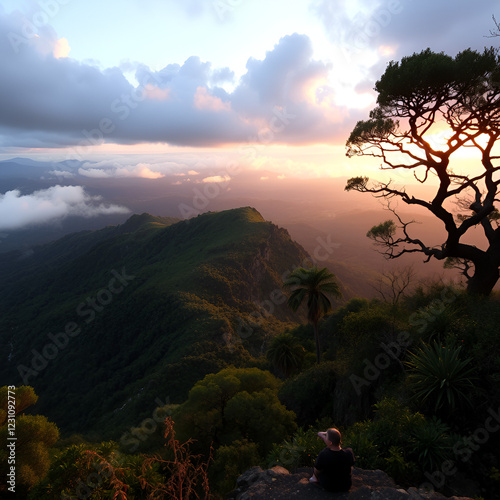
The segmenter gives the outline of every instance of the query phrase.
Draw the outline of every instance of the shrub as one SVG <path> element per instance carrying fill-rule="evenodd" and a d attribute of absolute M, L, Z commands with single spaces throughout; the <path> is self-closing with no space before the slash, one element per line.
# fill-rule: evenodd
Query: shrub
<path fill-rule="evenodd" d="M 318 419 L 325 417 L 331 417 L 333 410 L 333 395 L 337 378 L 335 370 L 335 364 L 332 362 L 325 362 L 316 365 L 284 383 L 278 394 L 280 399 L 286 407 L 295 412 L 299 425 L 312 425 Z"/>
<path fill-rule="evenodd" d="M 417 426 L 412 432 L 414 440 L 412 448 L 412 453 L 417 461 L 422 470 L 432 471 L 441 469 L 443 463 L 453 457 L 451 440 L 448 434 L 450 430 L 448 426 L 435 417 L 430 420 L 423 422 Z"/>
<path fill-rule="evenodd" d="M 7 439 L 11 433 L 12 411 L 15 410 L 15 432 L 17 443 L 15 456 L 16 466 L 16 491 L 19 497 L 23 497 L 29 489 L 46 475 L 50 467 L 50 448 L 59 440 L 59 430 L 55 424 L 42 415 L 32 415 L 24 413 L 26 409 L 35 404 L 38 398 L 31 386 L 20 386 L 15 389 L 15 404 L 12 408 L 14 389 L 9 386 L 2 386 L 0 390 L 0 439 L 2 443 L 11 444 Z M 0 473 L 5 482 L 0 487 L 0 496 L 6 492 L 7 488 L 6 478 L 12 464 L 8 458 L 10 454 L 6 445 L 0 449 Z"/>
<path fill-rule="evenodd" d="M 299 429 L 294 435 L 291 440 L 286 440 L 279 444 L 274 445 L 266 460 L 266 466 L 271 467 L 278 465 L 282 466 L 290 470 L 293 470 L 299 467 L 312 467 L 318 454 L 325 446 L 324 442 L 317 434 L 317 429 L 311 428 L 306 431 Z"/>
<path fill-rule="evenodd" d="M 236 485 L 236 480 L 241 473 L 260 462 L 260 458 L 256 444 L 245 439 L 234 441 L 232 444 L 219 447 L 216 453 L 214 462 L 210 468 L 209 472 L 213 489 L 222 495 L 225 495 L 234 489 Z"/>
<path fill-rule="evenodd" d="M 418 477 L 419 473 L 415 464 L 406 460 L 403 449 L 392 445 L 388 450 L 388 455 L 384 461 L 384 470 L 397 482 L 404 484 L 409 484 L 414 482 L 416 477 Z"/>
<path fill-rule="evenodd" d="M 343 436 L 343 446 L 352 448 L 355 456 L 355 462 L 357 467 L 368 469 L 379 469 L 382 465 L 379 455 L 379 446 L 370 438 L 372 422 L 368 421 L 365 422 L 358 422 L 351 426 L 349 428 Z"/>
<path fill-rule="evenodd" d="M 474 387 L 473 380 L 474 380 L 472 362 L 472 358 L 460 359 L 461 347 L 440 346 L 436 341 L 429 345 L 425 344 L 415 352 L 411 354 L 407 365 L 410 369 L 409 382 L 416 399 L 421 402 L 427 402 L 433 412 L 450 416 L 453 411 L 469 406 L 473 407 L 469 394 Z"/>
<path fill-rule="evenodd" d="M 375 415 L 369 433 L 371 439 L 382 449 L 388 449 L 392 446 L 400 447 L 406 450 L 412 442 L 412 432 L 414 428 L 425 421 L 424 416 L 419 413 L 412 413 L 409 408 L 403 405 L 393 398 L 384 398 L 378 403 L 374 405 Z"/>
<path fill-rule="evenodd" d="M 271 342 L 266 354 L 267 359 L 271 362 L 273 366 L 287 378 L 302 368 L 305 355 L 305 350 L 296 337 L 289 332 L 275 336 Z"/>
<path fill-rule="evenodd" d="M 176 498 L 184 500 L 209 496 L 209 487 L 207 469 L 210 457 L 205 461 L 198 455 L 193 455 L 190 448 L 191 442 L 180 443 L 175 437 L 172 420 L 168 417 L 165 421 L 166 459 L 158 456 L 126 455 L 118 453 L 116 442 L 106 442 L 95 445 L 73 445 L 55 456 L 47 476 L 31 490 L 29 498 L 35 500 L 47 500 L 57 498 L 82 498 L 105 499 L 110 498 L 124 500 L 128 498 Z"/>
<path fill-rule="evenodd" d="M 209 374 L 193 386 L 186 401 L 175 409 L 176 429 L 182 439 L 193 438 L 197 440 L 194 444 L 197 450 L 207 454 L 211 446 L 229 445 L 234 441 L 246 438 L 256 443 L 262 456 L 268 453 L 273 443 L 281 440 L 296 430 L 295 415 L 279 402 L 277 392 L 281 382 L 269 372 L 253 368 L 226 368 L 215 374 Z"/>
<path fill-rule="evenodd" d="M 410 452 L 413 448 L 414 442 L 413 430 L 424 424 L 425 420 L 422 414 L 412 412 L 393 398 L 384 398 L 378 404 L 374 405 L 375 413 L 373 420 L 358 422 L 348 428 L 343 436 L 344 446 L 352 447 L 356 460 L 356 465 L 363 468 L 375 469 L 380 468 L 385 470 L 394 477 L 398 477 L 402 481 L 415 476 L 416 465 L 408 460 L 412 457 Z"/>

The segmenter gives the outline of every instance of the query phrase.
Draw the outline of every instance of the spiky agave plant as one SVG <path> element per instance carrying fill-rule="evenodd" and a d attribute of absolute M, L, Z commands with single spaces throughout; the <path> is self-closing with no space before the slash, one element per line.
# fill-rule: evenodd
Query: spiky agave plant
<path fill-rule="evenodd" d="M 444 413 L 451 414 L 454 410 L 473 405 L 468 393 L 474 388 L 474 369 L 471 358 L 460 359 L 461 346 L 444 346 L 434 341 L 432 344 L 425 344 L 410 355 L 407 365 L 409 369 L 409 383 L 414 392 L 415 398 L 422 402 L 427 402 L 436 413 Z"/>
<path fill-rule="evenodd" d="M 452 440 L 449 434 L 450 428 L 435 416 L 429 420 L 423 422 L 412 430 L 412 434 L 414 439 L 412 451 L 423 470 L 436 470 L 447 460 L 452 459 Z"/>

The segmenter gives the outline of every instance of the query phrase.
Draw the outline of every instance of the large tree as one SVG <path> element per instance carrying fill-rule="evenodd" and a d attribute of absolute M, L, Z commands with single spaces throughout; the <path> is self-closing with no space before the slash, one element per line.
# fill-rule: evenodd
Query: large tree
<path fill-rule="evenodd" d="M 0 390 L 0 441 L 6 445 L 0 451 L 0 472 L 3 478 L 10 479 L 9 475 L 13 466 L 15 470 L 13 484 L 7 483 L 0 485 L 0 498 L 9 497 L 11 491 L 15 491 L 11 498 L 25 498 L 29 489 L 45 476 L 50 466 L 50 448 L 59 440 L 59 430 L 55 424 L 48 421 L 46 416 L 26 414 L 26 410 L 37 402 L 38 398 L 31 386 L 2 386 Z"/>
<path fill-rule="evenodd" d="M 318 325 L 320 319 L 332 309 L 331 297 L 339 299 L 342 295 L 335 275 L 330 272 L 327 268 L 318 269 L 317 265 L 310 268 L 297 268 L 288 276 L 284 282 L 284 289 L 290 292 L 287 302 L 288 306 L 295 312 L 307 298 L 307 317 L 313 328 L 316 346 L 316 351 L 317 363 L 321 362 L 321 350 Z"/>
<path fill-rule="evenodd" d="M 500 242 L 499 214 L 494 205 L 500 181 L 496 142 L 500 134 L 500 61 L 495 49 L 490 48 L 481 53 L 468 49 L 453 57 L 428 49 L 404 58 L 399 62 L 390 62 L 374 89 L 378 92 L 377 106 L 371 111 L 369 119 L 356 124 L 347 142 L 347 153 L 349 157 L 357 155 L 371 157 L 380 162 L 382 169 L 411 170 L 418 182 L 431 184 L 435 180 L 435 192 L 431 200 L 422 199 L 409 193 L 406 187 L 399 187 L 391 181 L 371 183 L 367 177 L 356 177 L 348 180 L 346 189 L 371 193 L 386 200 L 395 218 L 372 228 L 367 235 L 383 246 L 387 258 L 397 258 L 406 253 L 422 252 L 428 261 L 433 258 L 460 266 L 467 279 L 469 293 L 488 295 L 499 278 Z M 430 246 L 413 234 L 412 221 L 405 221 L 389 203 L 394 197 L 411 206 L 423 207 L 444 224 L 443 243 L 437 246 Z M 459 169 L 455 161 L 458 151 L 474 149 L 476 153 L 465 171 Z M 481 226 L 485 241 L 481 248 L 464 240 L 475 226 Z"/>
<path fill-rule="evenodd" d="M 217 450 L 221 446 L 227 446 L 237 440 L 247 440 L 256 444 L 261 456 L 265 456 L 270 450 L 273 443 L 278 442 L 296 429 L 295 414 L 282 405 L 277 394 L 281 382 L 269 372 L 255 368 L 238 368 L 230 367 L 213 374 L 207 375 L 193 386 L 189 392 L 188 399 L 174 410 L 175 428 L 182 440 L 192 438 L 197 441 L 192 445 L 194 449 L 208 455 L 211 445 Z"/>

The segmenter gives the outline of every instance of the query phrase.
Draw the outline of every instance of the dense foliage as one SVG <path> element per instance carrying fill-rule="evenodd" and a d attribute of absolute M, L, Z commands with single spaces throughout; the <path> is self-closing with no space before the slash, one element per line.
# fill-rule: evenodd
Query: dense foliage
<path fill-rule="evenodd" d="M 75 375 L 66 363 L 76 363 L 77 355 L 70 344 L 34 379 L 42 388 L 52 379 L 55 394 L 71 386 L 72 393 L 51 408 L 50 418 L 41 415 L 53 399 L 44 391 L 38 399 L 32 387 L 17 387 L 19 437 L 30 436 L 29 444 L 18 449 L 26 470 L 19 470 L 25 488 L 20 498 L 50 498 L 82 495 L 86 498 L 187 498 L 222 497 L 234 488 L 236 477 L 251 466 L 310 467 L 323 444 L 316 433 L 333 425 L 343 432 L 343 446 L 353 447 L 358 467 L 383 469 L 404 486 L 426 485 L 450 494 L 462 492 L 453 489 L 458 480 L 477 485 L 475 494 L 488 500 L 499 485 L 500 456 L 500 347 L 498 336 L 500 301 L 495 294 L 487 298 L 472 297 L 456 286 L 437 282 L 406 288 L 396 301 L 353 299 L 327 314 L 318 327 L 323 362 L 317 363 L 312 324 L 302 315 L 302 326 L 277 319 L 274 314 L 287 318 L 286 298 L 271 288 L 269 304 L 260 306 L 252 287 L 257 287 L 256 272 L 268 286 L 282 285 L 272 248 L 289 245 L 284 234 L 259 220 L 254 211 L 223 214 L 224 224 L 249 222 L 246 231 L 260 243 L 251 250 L 248 238 L 243 253 L 255 267 L 250 278 L 235 255 L 216 271 L 208 265 L 209 257 L 227 255 L 228 247 L 198 248 L 192 255 L 204 254 L 204 260 L 182 284 L 184 288 L 172 305 L 163 300 L 170 287 L 180 286 L 174 271 L 152 251 L 169 253 L 170 245 L 181 244 L 166 226 L 121 234 L 111 247 L 128 244 L 130 253 L 151 266 L 146 277 L 131 280 L 116 303 L 111 303 L 94 319 L 83 343 L 71 337 L 85 357 L 85 367 L 74 364 Z M 78 418 L 65 428 L 81 432 L 57 441 L 59 420 L 66 422 L 76 414 Z M 46 296 L 64 297 L 62 273 Z M 196 240 L 195 219 L 183 229 Z M 216 234 L 219 220 L 211 213 L 206 216 Z M 244 298 L 245 292 L 256 298 L 259 308 Z M 41 312 L 40 325 L 53 317 Z M 107 265 L 95 264 L 96 273 L 104 272 Z M 266 251 L 264 244 L 270 238 L 278 238 Z M 86 392 L 89 382 L 98 382 L 94 391 Z M 290 245 L 287 250 L 297 257 L 298 247 Z M 36 401 L 36 415 L 26 413 Z M 6 390 L 1 389 L 0 400 L 4 406 Z M 216 240 L 201 231 L 205 242 Z M 0 410 L 0 422 L 5 422 L 5 409 Z M 233 293 L 234 307 L 225 304 Z M 13 320 L 14 312 L 6 314 L 5 321 Z M 67 372 L 58 372 L 57 366 L 67 366 Z M 150 247 L 157 237 L 164 243 Z M 238 253 L 239 241 L 230 243 Z M 238 334 L 237 318 L 243 321 Z M 105 393 L 107 399 L 95 401 Z M 78 408 L 70 407 L 78 399 Z"/>
<path fill-rule="evenodd" d="M 0 451 L 0 472 L 5 480 L 0 487 L 0 493 L 5 494 L 8 486 L 14 487 L 9 494 L 14 491 L 19 495 L 24 496 L 29 489 L 46 475 L 50 465 L 49 449 L 58 441 L 59 431 L 55 424 L 48 421 L 46 417 L 41 415 L 32 415 L 25 413 L 38 399 L 32 387 L 22 386 L 15 388 L 11 386 L 0 387 L 0 441 L 5 444 Z M 13 467 L 14 474 L 13 486 L 5 484 Z"/>
<path fill-rule="evenodd" d="M 239 369 L 227 368 L 215 374 L 211 374 L 195 384 L 189 393 L 187 400 L 175 410 L 174 416 L 177 422 L 178 433 L 182 437 L 194 437 L 197 441 L 197 446 L 203 451 L 207 452 L 210 446 L 229 445 L 237 440 L 246 439 L 256 444 L 260 453 L 264 455 L 268 452 L 271 444 L 295 430 L 295 415 L 280 403 L 277 394 L 280 383 L 271 373 L 254 368 Z"/>
<path fill-rule="evenodd" d="M 55 456 L 50 470 L 46 477 L 31 490 L 28 498 L 36 500 L 59 498 L 82 498 L 105 499 L 110 498 L 123 500 L 130 498 L 188 500 L 196 498 L 209 498 L 209 483 L 207 473 L 208 462 L 199 456 L 191 453 L 190 442 L 181 443 L 176 439 L 172 419 L 166 419 L 165 448 L 161 456 L 125 455 L 118 452 L 116 443 L 104 442 L 97 445 L 73 445 Z"/>
<path fill-rule="evenodd" d="M 243 366 L 259 355 L 264 339 L 301 318 L 287 308 L 281 291 L 282 275 L 302 263 L 307 256 L 303 249 L 291 240 L 287 232 L 264 220 L 256 210 L 248 207 L 217 213 L 207 213 L 188 221 L 175 221 L 146 215 L 134 216 L 121 226 L 70 236 L 34 250 L 32 255 L 21 260 L 17 254 L 3 255 L 0 264 L 3 278 L 0 282 L 0 328 L 2 344 L 10 350 L 9 361 L 0 365 L 0 384 L 32 385 L 40 396 L 39 411 L 57 424 L 63 432 L 92 432 L 117 439 L 132 426 L 151 416 L 160 399 L 165 403 L 182 403 L 193 384 L 205 376 L 230 365 Z"/>

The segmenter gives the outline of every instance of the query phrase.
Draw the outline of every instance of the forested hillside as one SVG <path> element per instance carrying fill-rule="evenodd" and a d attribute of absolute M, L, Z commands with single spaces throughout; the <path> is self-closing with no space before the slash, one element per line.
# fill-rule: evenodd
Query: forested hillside
<path fill-rule="evenodd" d="M 9 386 L 16 388 L 19 404 L 16 431 L 20 437 L 18 452 L 25 467 L 17 473 L 22 498 L 46 499 L 75 494 L 97 499 L 125 493 L 131 497 L 181 489 L 221 499 L 234 488 L 236 477 L 251 466 L 311 467 L 323 444 L 316 432 L 334 425 L 342 431 L 344 445 L 354 448 L 357 467 L 385 470 L 399 485 L 438 489 L 446 494 L 494 499 L 499 480 L 498 448 L 500 415 L 498 325 L 500 310 L 497 296 L 472 297 L 453 284 L 431 281 L 402 288 L 398 279 L 386 284 L 385 299 L 332 299 L 334 308 L 319 321 L 319 345 L 307 320 L 309 301 L 293 313 L 282 290 L 289 273 L 306 283 L 309 276 L 330 276 L 311 266 L 311 258 L 284 230 L 264 220 L 254 208 L 207 213 L 186 221 L 135 214 L 122 225 L 69 235 L 29 254 L 6 253 L 1 260 L 3 305 L 0 312 L 2 351 L 0 405 L 5 406 Z M 0 434 L 6 433 L 5 415 L 0 412 Z M 321 361 L 317 362 L 316 344 L 321 348 Z"/>
<path fill-rule="evenodd" d="M 138 422 L 142 414 L 150 414 L 157 398 L 179 403 L 184 400 L 190 387 L 203 376 L 229 364 L 239 365 L 260 352 L 266 338 L 283 329 L 285 325 L 298 319 L 284 306 L 281 291 L 282 275 L 303 263 L 307 256 L 304 250 L 291 240 L 287 232 L 264 220 L 255 209 L 244 208 L 217 213 L 208 213 L 188 221 L 136 215 L 120 226 L 74 234 L 39 248 L 29 255 L 14 253 L 2 255 L 0 291 L 3 297 L 1 315 L 2 347 L 1 384 L 33 385 L 40 397 L 37 410 L 46 415 L 65 432 L 98 430 L 117 434 L 121 429 Z"/>

